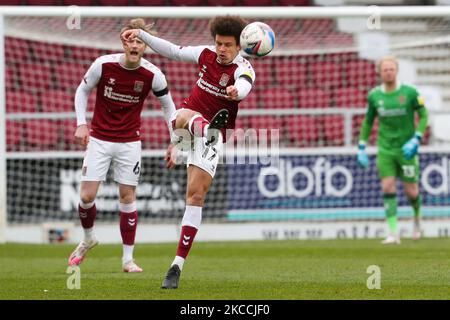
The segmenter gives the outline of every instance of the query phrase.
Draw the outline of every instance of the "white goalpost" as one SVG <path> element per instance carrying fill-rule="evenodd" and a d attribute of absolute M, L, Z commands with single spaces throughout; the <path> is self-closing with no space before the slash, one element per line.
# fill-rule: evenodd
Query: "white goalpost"
<path fill-rule="evenodd" d="M 386 54 L 395 54 L 400 60 L 400 80 L 418 86 L 431 113 L 430 126 L 421 149 L 421 188 L 424 198 L 425 235 L 430 236 L 449 236 L 450 229 L 439 221 L 450 219 L 450 140 L 446 139 L 450 107 L 450 6 L 398 7 L 51 7 L 25 7 L 1 6 L 0 11 L 0 244 L 9 241 L 42 242 L 42 228 L 64 241 L 65 226 L 78 225 L 77 208 L 80 169 L 84 151 L 71 143 L 74 126 L 73 94 L 84 73 L 97 56 L 122 51 L 118 33 L 122 25 L 131 18 L 141 17 L 154 22 L 158 35 L 182 46 L 212 43 L 207 28 L 209 18 L 219 15 L 239 15 L 251 21 L 260 20 L 270 24 L 276 35 L 275 49 L 268 57 L 250 60 L 256 71 L 255 89 L 240 105 L 237 127 L 244 130 L 279 129 L 279 167 L 256 163 L 242 165 L 224 164 L 218 172 L 208 196 L 200 240 L 279 239 L 300 238 L 379 237 L 384 224 L 378 177 L 375 165 L 375 133 L 371 137 L 370 155 L 373 164 L 367 172 L 358 168 L 355 159 L 359 128 L 365 112 L 367 92 L 378 83 L 375 65 L 377 59 Z M 168 139 L 157 100 L 150 97 L 145 102 L 143 115 L 143 174 L 137 190 L 140 224 L 137 241 L 176 241 L 177 229 L 184 209 L 185 167 L 166 171 L 162 161 Z M 192 65 L 170 61 L 149 51 L 146 57 L 165 72 L 176 105 L 188 95 L 196 80 L 197 68 Z M 108 176 L 108 182 L 102 185 L 97 201 L 99 234 L 112 242 L 117 241 L 117 189 Z M 399 216 L 406 221 L 412 216 L 404 196 L 400 198 Z M 71 241 L 77 241 L 79 227 L 72 229 Z M 94 92 L 89 101 L 89 117 L 93 114 Z M 405 223 L 405 234 L 411 231 Z"/>

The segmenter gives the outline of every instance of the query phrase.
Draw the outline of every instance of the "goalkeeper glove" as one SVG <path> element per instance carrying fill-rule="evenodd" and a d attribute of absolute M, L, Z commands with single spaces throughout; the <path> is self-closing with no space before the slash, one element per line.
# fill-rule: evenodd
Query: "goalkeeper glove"
<path fill-rule="evenodd" d="M 357 161 L 359 165 L 360 166 L 364 168 L 365 168 L 369 166 L 369 159 L 367 154 L 365 150 L 365 144 L 361 143 L 359 144 L 359 148 L 357 156 Z"/>
<path fill-rule="evenodd" d="M 420 133 L 416 133 L 413 138 L 412 138 L 402 146 L 402 151 L 404 156 L 407 160 L 411 160 L 415 155 L 417 155 L 420 142 L 421 138 L 421 134 Z"/>

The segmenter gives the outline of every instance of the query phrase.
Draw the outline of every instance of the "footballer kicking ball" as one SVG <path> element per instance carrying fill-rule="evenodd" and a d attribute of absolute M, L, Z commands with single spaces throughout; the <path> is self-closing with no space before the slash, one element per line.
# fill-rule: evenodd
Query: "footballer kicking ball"
<path fill-rule="evenodd" d="M 261 57 L 265 56 L 270 53 L 273 49 L 275 44 L 275 36 L 274 32 L 271 27 L 264 23 L 260 22 L 254 22 L 249 24 L 245 27 L 241 33 L 240 38 L 240 44 L 243 51 L 249 55 L 253 57 Z"/>

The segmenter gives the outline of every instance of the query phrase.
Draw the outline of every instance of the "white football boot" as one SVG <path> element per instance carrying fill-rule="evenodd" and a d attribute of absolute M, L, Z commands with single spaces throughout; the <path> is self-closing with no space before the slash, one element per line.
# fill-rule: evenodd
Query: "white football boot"
<path fill-rule="evenodd" d="M 143 269 L 138 266 L 134 261 L 135 260 L 131 260 L 123 264 L 123 271 L 127 273 L 138 273 L 143 272 Z"/>
<path fill-rule="evenodd" d="M 90 240 L 88 241 L 81 241 L 74 251 L 73 251 L 68 260 L 69 267 L 70 266 L 76 266 L 80 265 L 83 261 L 87 252 L 98 244 L 99 242 L 95 236 Z"/>
<path fill-rule="evenodd" d="M 390 234 L 380 243 L 385 244 L 400 244 L 401 242 L 400 237 L 398 235 Z"/>

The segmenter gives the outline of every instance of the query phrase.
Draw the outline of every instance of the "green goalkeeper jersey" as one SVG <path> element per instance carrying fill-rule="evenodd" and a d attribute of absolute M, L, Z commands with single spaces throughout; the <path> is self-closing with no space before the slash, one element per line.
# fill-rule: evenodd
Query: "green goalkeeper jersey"
<path fill-rule="evenodd" d="M 369 92 L 368 97 L 368 107 L 361 131 L 359 140 L 365 143 L 368 141 L 375 117 L 378 117 L 379 124 L 377 142 L 379 150 L 387 152 L 391 151 L 396 152 L 400 150 L 402 146 L 418 132 L 421 136 L 424 134 L 427 124 L 427 112 L 424 106 L 424 101 L 415 88 L 401 83 L 395 91 L 386 93 L 383 85 L 376 87 Z M 415 115 L 416 111 L 419 115 L 420 119 L 417 130 L 415 126 Z"/>

